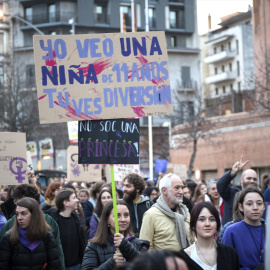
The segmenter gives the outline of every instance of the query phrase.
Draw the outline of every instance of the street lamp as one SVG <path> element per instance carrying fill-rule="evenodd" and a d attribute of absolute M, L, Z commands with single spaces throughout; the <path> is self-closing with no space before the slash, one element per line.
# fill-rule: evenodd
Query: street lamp
<path fill-rule="evenodd" d="M 28 21 L 24 19 L 17 15 L 7 12 L 5 12 L 1 10 L 0 13 L 0 18 L 3 18 L 5 16 L 11 16 L 9 17 L 14 18 L 26 24 L 32 28 L 41 35 L 46 35 L 34 25 Z"/>

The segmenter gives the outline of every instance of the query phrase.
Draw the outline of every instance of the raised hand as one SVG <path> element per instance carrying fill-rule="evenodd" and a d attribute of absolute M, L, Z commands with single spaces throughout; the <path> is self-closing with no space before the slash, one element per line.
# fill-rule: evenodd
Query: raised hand
<path fill-rule="evenodd" d="M 249 160 L 243 161 L 243 156 L 242 154 L 240 161 L 238 161 L 233 165 L 231 170 L 230 174 L 233 178 L 240 170 L 242 170 L 245 165 L 249 162 Z"/>
<path fill-rule="evenodd" d="M 123 253 L 115 253 L 113 256 L 113 258 L 117 266 L 122 265 L 124 262 L 124 258 L 122 254 Z"/>
<path fill-rule="evenodd" d="M 120 248 L 119 247 L 124 237 L 122 234 L 118 233 L 117 233 L 115 234 L 114 235 L 114 244 L 116 248 Z"/>

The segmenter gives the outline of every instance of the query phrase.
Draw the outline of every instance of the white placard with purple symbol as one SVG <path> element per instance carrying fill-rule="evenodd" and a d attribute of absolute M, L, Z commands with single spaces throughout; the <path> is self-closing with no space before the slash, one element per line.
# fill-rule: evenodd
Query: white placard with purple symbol
<path fill-rule="evenodd" d="M 0 184 L 7 185 L 18 185 L 24 183 L 28 183 L 28 179 L 26 173 L 27 165 L 26 142 L 26 133 L 1 132 L 0 135 L 0 176 L 1 174 L 0 180 Z"/>

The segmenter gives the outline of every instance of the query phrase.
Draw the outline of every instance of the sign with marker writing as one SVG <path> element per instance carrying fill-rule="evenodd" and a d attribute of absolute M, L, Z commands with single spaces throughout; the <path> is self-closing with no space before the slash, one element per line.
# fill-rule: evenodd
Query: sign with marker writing
<path fill-rule="evenodd" d="M 0 135 L 0 176 L 1 174 L 0 180 L 0 184 L 9 185 L 18 185 L 24 183 L 28 183 L 28 178 L 26 174 L 27 165 L 26 142 L 26 137 L 25 133 L 1 132 Z"/>
<path fill-rule="evenodd" d="M 35 66 L 40 120 L 40 124 L 85 120 L 95 120 L 149 116 L 173 113 L 170 85 L 168 59 L 164 32 L 147 32 L 82 35 L 34 35 L 34 46 Z"/>
<path fill-rule="evenodd" d="M 68 181 L 78 181 L 97 182 L 101 182 L 102 176 L 102 170 L 101 165 L 97 164 L 79 164 L 78 161 L 78 146 L 72 145 L 70 145 L 67 149 L 67 175 Z"/>
<path fill-rule="evenodd" d="M 79 164 L 139 164 L 139 119 L 118 119 L 116 120 L 106 120 L 84 121 L 79 121 L 78 134 Z"/>
<path fill-rule="evenodd" d="M 118 182 L 121 182 L 125 176 L 129 173 L 135 173 L 140 174 L 140 168 L 139 164 L 114 164 L 113 166 L 114 176 L 114 180 Z M 107 165 L 105 166 L 105 170 L 107 181 L 107 182 L 111 182 L 110 167 L 112 165 Z"/>

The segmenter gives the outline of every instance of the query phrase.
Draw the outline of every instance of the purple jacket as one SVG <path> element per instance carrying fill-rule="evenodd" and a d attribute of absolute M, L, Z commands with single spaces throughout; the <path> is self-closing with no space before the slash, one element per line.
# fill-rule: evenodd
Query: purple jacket
<path fill-rule="evenodd" d="M 89 239 L 91 239 L 95 236 L 99 222 L 100 219 L 99 218 L 96 213 L 94 213 L 90 220 L 90 226 Z"/>

